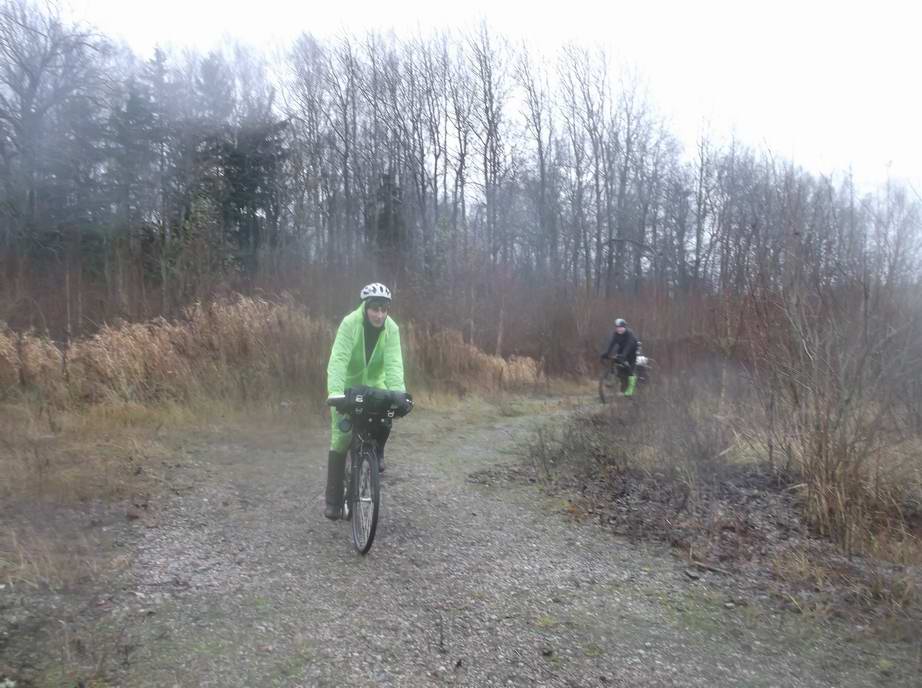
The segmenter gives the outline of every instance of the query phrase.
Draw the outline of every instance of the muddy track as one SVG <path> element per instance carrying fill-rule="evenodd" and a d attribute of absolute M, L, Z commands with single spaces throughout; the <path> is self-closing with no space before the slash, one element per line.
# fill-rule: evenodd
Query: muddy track
<path fill-rule="evenodd" d="M 15 642 L 7 648 L 9 665 L 30 655 L 34 685 L 62 685 L 78 671 L 95 672 L 97 686 L 426 686 L 448 684 L 471 686 L 844 686 L 919 685 L 917 660 L 908 648 L 859 639 L 850 629 L 820 624 L 756 601 L 730 600 L 704 578 L 694 581 L 665 549 L 630 545 L 593 526 L 575 524 L 561 513 L 561 499 L 545 495 L 537 484 L 484 484 L 470 477 L 501 462 L 522 461 L 521 448 L 531 429 L 561 412 L 554 404 L 532 405 L 524 415 L 506 417 L 468 409 L 440 414 L 421 412 L 403 420 L 392 435 L 383 483 L 384 505 L 376 543 L 367 558 L 353 553 L 348 524 L 327 522 L 321 516 L 326 440 L 325 432 L 192 434 L 181 441 L 184 470 L 174 495 L 159 511 L 133 523 L 125 537 L 132 563 L 116 581 L 95 593 L 86 613 L 71 625 L 64 652 L 51 624 L 40 635 L 48 651 L 44 663 Z"/>

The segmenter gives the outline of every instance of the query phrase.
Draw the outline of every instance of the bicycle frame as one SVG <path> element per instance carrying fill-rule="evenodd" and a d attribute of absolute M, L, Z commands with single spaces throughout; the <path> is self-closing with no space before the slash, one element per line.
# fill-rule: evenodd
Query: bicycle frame
<path fill-rule="evenodd" d="M 353 478 L 362 459 L 366 454 L 371 454 L 370 459 L 376 461 L 380 448 L 377 441 L 373 436 L 372 423 L 380 422 L 388 427 L 392 425 L 393 411 L 389 417 L 385 414 L 377 413 L 362 413 L 356 420 L 354 415 L 347 417 L 352 426 L 353 436 L 348 451 L 347 469 L 344 478 L 344 487 L 343 514 L 346 519 L 351 518 L 356 486 Z"/>

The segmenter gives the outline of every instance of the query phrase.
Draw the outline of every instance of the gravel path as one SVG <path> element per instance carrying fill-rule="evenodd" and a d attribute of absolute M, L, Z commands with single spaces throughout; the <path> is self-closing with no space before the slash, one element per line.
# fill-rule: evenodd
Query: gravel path
<path fill-rule="evenodd" d="M 500 462 L 521 461 L 519 450 L 532 428 L 560 410 L 550 403 L 518 417 L 491 417 L 485 410 L 414 414 L 397 425 L 389 445 L 382 518 L 375 544 L 367 558 L 353 553 L 348 523 L 329 523 L 321 516 L 326 440 L 323 431 L 188 437 L 183 448 L 195 484 L 134 530 L 137 552 L 119 587 L 108 592 L 84 630 L 109 641 L 113 649 L 104 657 L 106 686 L 438 686 L 843 686 L 920 685 L 919 667 L 908 648 L 877 644 L 848 629 L 818 623 L 753 602 L 730 600 L 706 579 L 691 580 L 667 550 L 627 544 L 593 526 L 575 524 L 560 513 L 562 502 L 534 485 L 483 485 L 468 476 Z"/>

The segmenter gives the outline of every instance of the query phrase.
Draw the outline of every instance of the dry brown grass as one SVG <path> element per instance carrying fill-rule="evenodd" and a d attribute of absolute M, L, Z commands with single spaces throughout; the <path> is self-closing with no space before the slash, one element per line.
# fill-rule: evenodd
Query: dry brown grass
<path fill-rule="evenodd" d="M 162 320 L 105 327 L 91 338 L 75 341 L 66 349 L 31 332 L 15 333 L 0 327 L 0 470 L 7 479 L 0 484 L 0 495 L 26 494 L 66 500 L 125 495 L 136 485 L 147 454 L 159 452 L 156 431 L 210 423 L 304 424 L 322 416 L 327 361 L 333 337 L 333 324 L 313 318 L 293 303 L 243 297 L 189 308 L 180 322 Z M 425 332 L 409 323 L 403 331 L 409 388 L 436 405 L 446 406 L 469 392 L 493 393 L 533 386 L 541 376 L 538 364 L 529 358 L 499 359 L 464 343 L 459 332 Z"/>
<path fill-rule="evenodd" d="M 6 403 L 0 407 L 0 583 L 39 588 L 61 588 L 96 578 L 109 571 L 116 561 L 101 553 L 110 551 L 87 539 L 95 536 L 84 528 L 90 514 L 101 513 L 124 519 L 132 511 L 145 515 L 148 502 L 172 483 L 162 477 L 170 472 L 174 452 L 160 442 L 157 431 L 165 426 L 180 428 L 195 421 L 186 408 L 176 405 L 148 407 L 137 404 L 99 404 L 77 411 L 57 410 L 27 402 Z M 55 414 L 50 424 L 48 412 Z"/>
<path fill-rule="evenodd" d="M 441 330 L 435 332 L 410 324 L 401 331 L 410 379 L 431 387 L 462 396 L 471 392 L 495 392 L 501 390 L 520 390 L 536 386 L 543 380 L 543 372 L 538 362 L 531 358 L 512 356 L 508 360 L 487 354 L 471 344 L 464 342 L 461 332 L 454 330 Z"/>
<path fill-rule="evenodd" d="M 93 402 L 118 400 L 147 403 L 168 400 L 193 402 L 208 398 L 246 401 L 275 398 L 295 392 L 320 396 L 332 329 L 329 324 L 310 318 L 304 311 L 289 304 L 278 304 L 259 299 L 240 298 L 232 301 L 189 307 L 184 321 L 173 323 L 160 319 L 149 323 L 106 327 L 91 339 L 74 344 L 68 356 L 72 392 L 81 400 Z"/>
<path fill-rule="evenodd" d="M 0 397 L 17 398 L 29 393 L 43 403 L 57 408 L 106 403 L 155 404 L 169 402 L 196 404 L 215 399 L 240 402 L 306 397 L 322 402 L 324 392 L 326 366 L 334 331 L 331 323 L 313 318 L 293 303 L 242 297 L 188 308 L 183 319 L 174 323 L 159 319 L 150 322 L 107 326 L 88 339 L 74 341 L 66 350 L 33 333 L 16 333 L 0 328 Z M 432 331 L 406 324 L 403 337 L 409 382 L 414 389 L 429 387 L 456 394 L 520 389 L 537 384 L 543 376 L 539 365 L 533 358 L 513 357 L 508 360 L 486 354 L 464 341 L 457 330 Z"/>
<path fill-rule="evenodd" d="M 0 524 L 0 582 L 35 587 L 65 587 L 82 579 L 92 579 L 113 562 L 100 559 L 99 550 L 70 515 L 76 510 L 82 514 L 97 509 L 98 500 L 115 501 L 121 505 L 114 512 L 125 514 L 134 504 L 146 504 L 166 483 L 161 476 L 174 453 L 158 441 L 158 429 L 168 424 L 181 426 L 192 419 L 181 406 L 151 408 L 136 404 L 96 405 L 80 411 L 54 410 L 53 432 L 47 414 L 50 409 L 30 403 L 7 403 L 0 406 Z"/>
<path fill-rule="evenodd" d="M 863 503 L 846 505 L 855 516 L 848 551 L 862 556 L 845 557 L 835 539 L 826 540 L 810 518 L 811 506 L 801 463 L 790 459 L 770 433 L 758 403 L 716 370 L 704 369 L 671 378 L 660 376 L 631 403 L 621 400 L 610 408 L 599 407 L 569 419 L 560 426 L 539 428 L 528 453 L 539 477 L 580 491 L 576 510 L 610 524 L 617 532 L 633 537 L 667 540 L 691 559 L 716 562 L 723 568 L 772 572 L 786 600 L 799 609 L 819 614 L 840 610 L 844 599 L 864 610 L 887 608 L 900 615 L 917 614 L 920 598 L 918 566 L 922 561 L 922 492 L 916 439 L 894 443 L 876 454 L 850 494 L 862 493 Z"/>
<path fill-rule="evenodd" d="M 914 618 L 917 614 L 920 593 L 918 579 L 909 568 L 891 565 L 888 560 L 869 558 L 859 560 L 835 556 L 813 544 L 804 543 L 783 549 L 770 560 L 771 570 L 781 596 L 799 612 L 822 616 L 843 612 L 842 606 L 846 604 L 855 609 L 878 612 L 884 622 Z"/>
<path fill-rule="evenodd" d="M 62 401 L 66 389 L 64 352 L 51 341 L 32 332 L 14 333 L 0 323 L 0 399 L 39 393 L 45 399 Z"/>
<path fill-rule="evenodd" d="M 922 483 L 919 472 L 917 440 L 883 443 L 871 450 L 847 446 L 844 441 L 832 449 L 822 446 L 827 440 L 826 430 L 813 426 L 790 435 L 795 439 L 787 443 L 784 455 L 787 472 L 797 484 L 795 488 L 808 518 L 817 531 L 836 540 L 846 552 L 866 552 L 879 531 L 922 515 Z"/>
<path fill-rule="evenodd" d="M 28 391 L 39 397 L 42 403 L 63 407 L 105 403 L 197 403 L 205 399 L 253 400 L 273 398 L 292 392 L 320 395 L 332 331 L 328 323 L 311 319 L 302 309 L 258 299 L 241 299 L 188 308 L 182 321 L 170 322 L 160 319 L 150 322 L 103 327 L 96 335 L 62 349 L 50 341 L 30 333 L 16 335 L 6 330 L 0 332 L 0 394 L 13 398 Z"/>
<path fill-rule="evenodd" d="M 17 353 L 15 334 L 5 327 L 0 327 L 0 389 L 11 389 L 20 383 L 19 357 Z"/>
<path fill-rule="evenodd" d="M 98 547 L 84 536 L 72 534 L 68 537 L 62 537 L 57 533 L 45 533 L 28 526 L 18 528 L 8 527 L 0 528 L 0 582 L 13 587 L 20 586 L 45 589 L 57 589 L 70 586 L 88 579 L 98 579 L 104 572 L 108 572 L 124 563 L 117 557 L 103 557 L 98 552 Z"/>
<path fill-rule="evenodd" d="M 789 482 L 809 523 L 819 533 L 832 539 L 847 553 L 863 553 L 892 562 L 911 563 L 922 532 L 922 447 L 918 436 L 906 435 L 890 437 L 857 455 L 859 450 L 840 443 L 833 449 L 823 448 L 822 454 L 816 449 L 826 441 L 827 430 L 819 424 L 809 426 L 787 418 L 772 433 L 759 409 L 754 407 L 734 423 L 745 437 L 755 459 L 760 460 L 768 456 L 768 446 L 774 446 L 774 465 Z M 870 424 L 872 419 L 861 421 Z"/>
<path fill-rule="evenodd" d="M 26 405 L 13 406 L 8 404 L 2 408 L 3 421 L 0 425 L 0 473 L 5 477 L 0 483 L 0 500 L 37 500 L 64 505 L 97 498 L 123 498 L 146 487 L 149 466 L 167 456 L 167 452 L 157 441 L 153 419 L 164 416 L 148 410 L 124 424 L 112 423 L 104 427 L 100 423 L 99 408 L 88 414 L 62 413 L 58 418 L 55 432 L 51 432 L 46 421 Z"/>

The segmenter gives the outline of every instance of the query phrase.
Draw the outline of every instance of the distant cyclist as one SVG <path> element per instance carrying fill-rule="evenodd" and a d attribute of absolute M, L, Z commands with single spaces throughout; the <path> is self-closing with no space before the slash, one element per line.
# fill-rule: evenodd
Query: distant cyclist
<path fill-rule="evenodd" d="M 360 293 L 361 305 L 341 320 L 333 345 L 327 369 L 328 397 L 342 396 L 347 389 L 356 386 L 365 386 L 393 391 L 405 391 L 403 360 L 398 326 L 388 314 L 392 299 L 390 290 L 383 284 L 373 283 L 364 287 Z M 345 467 L 345 459 L 352 437 L 350 432 L 343 432 L 338 425 L 343 415 L 333 410 L 325 496 L 325 517 L 336 520 L 341 513 L 342 489 Z M 383 450 L 391 429 L 381 424 L 375 437 L 379 446 L 380 471 L 384 470 Z"/>
<path fill-rule="evenodd" d="M 638 339 L 628 327 L 626 321 L 621 318 L 617 318 L 614 323 L 614 331 L 607 351 L 600 356 L 603 361 L 613 359 L 627 374 L 627 384 L 623 391 L 624 396 L 633 396 L 637 380 L 635 372 L 636 361 L 638 353 L 639 343 Z"/>

